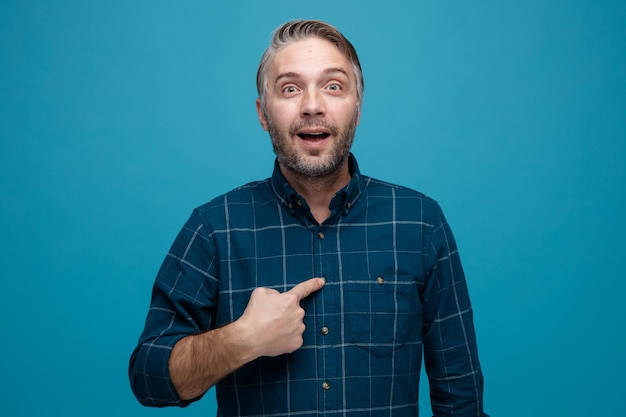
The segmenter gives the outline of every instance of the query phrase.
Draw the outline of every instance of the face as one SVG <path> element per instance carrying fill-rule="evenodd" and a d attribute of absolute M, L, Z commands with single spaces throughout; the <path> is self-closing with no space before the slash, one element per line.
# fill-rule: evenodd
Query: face
<path fill-rule="evenodd" d="M 350 150 L 360 115 L 357 97 L 356 80 L 350 64 L 337 47 L 328 41 L 317 38 L 308 38 L 291 44 L 279 50 L 270 65 L 268 73 L 268 86 L 265 101 L 265 112 L 257 98 L 257 110 L 262 127 L 269 132 L 281 168 L 296 174 L 308 177 L 323 177 L 335 174 L 340 169 L 348 170 L 345 162 Z"/>

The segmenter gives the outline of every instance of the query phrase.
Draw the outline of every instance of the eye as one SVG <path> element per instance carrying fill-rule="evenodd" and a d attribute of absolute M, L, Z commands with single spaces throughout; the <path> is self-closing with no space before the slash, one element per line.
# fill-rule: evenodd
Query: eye
<path fill-rule="evenodd" d="M 283 87 L 282 92 L 287 94 L 291 94 L 297 92 L 297 88 L 295 86 L 289 85 L 291 86 L 287 86 Z"/>
<path fill-rule="evenodd" d="M 342 86 L 340 84 L 336 83 L 332 83 L 328 85 L 327 88 L 332 91 L 340 91 L 342 90 Z"/>

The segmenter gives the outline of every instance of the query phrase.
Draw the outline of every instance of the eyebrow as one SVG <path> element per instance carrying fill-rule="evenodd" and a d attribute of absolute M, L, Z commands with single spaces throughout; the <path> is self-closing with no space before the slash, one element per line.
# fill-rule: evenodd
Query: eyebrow
<path fill-rule="evenodd" d="M 299 73 L 293 72 L 285 72 L 279 74 L 276 78 L 274 85 L 278 84 L 279 81 L 285 78 L 289 78 L 300 79 L 301 77 Z M 336 73 L 340 73 L 349 79 L 349 75 L 344 69 L 337 67 L 333 67 L 323 70 L 323 74 L 330 75 Z"/>

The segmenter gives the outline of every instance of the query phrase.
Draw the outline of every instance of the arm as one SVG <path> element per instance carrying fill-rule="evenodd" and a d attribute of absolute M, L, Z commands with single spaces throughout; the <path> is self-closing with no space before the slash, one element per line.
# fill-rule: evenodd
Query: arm
<path fill-rule="evenodd" d="M 227 326 L 200 334 L 183 338 L 173 348 L 169 362 L 169 369 L 172 382 L 182 400 L 191 400 L 199 397 L 222 378 L 247 363 L 262 356 L 274 356 L 295 351 L 302 346 L 303 323 L 304 311 L 300 306 L 300 300 L 323 287 L 324 279 L 312 278 L 295 286 L 288 292 L 282 293 L 266 288 L 258 288 L 253 291 L 249 302 L 241 318 Z"/>
<path fill-rule="evenodd" d="M 185 406 L 197 399 L 219 380 L 244 364 L 261 356 L 274 356 L 296 350 L 301 346 L 304 327 L 302 320 L 304 313 L 298 301 L 324 286 L 324 279 L 313 278 L 295 286 L 289 291 L 281 294 L 272 289 L 258 288 L 252 292 L 250 299 L 240 318 L 225 326 L 215 329 L 215 313 L 217 306 L 219 277 L 217 251 L 199 213 L 195 210 L 175 240 L 160 269 L 154 284 L 151 303 L 143 332 L 130 360 L 129 377 L 133 393 L 142 404 L 149 406 Z"/>
<path fill-rule="evenodd" d="M 429 266 L 424 293 L 424 352 L 425 366 L 431 389 L 431 401 L 433 414 L 438 417 L 448 416 L 479 417 L 486 417 L 483 408 L 483 378 L 478 357 L 472 310 L 465 278 L 454 238 L 441 210 L 438 206 L 430 240 Z"/>

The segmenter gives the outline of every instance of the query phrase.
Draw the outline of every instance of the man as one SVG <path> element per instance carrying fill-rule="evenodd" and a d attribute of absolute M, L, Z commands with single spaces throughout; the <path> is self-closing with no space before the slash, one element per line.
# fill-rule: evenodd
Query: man
<path fill-rule="evenodd" d="M 354 46 L 333 27 L 320 21 L 292 21 L 278 28 L 262 59 L 257 76 L 257 111 L 262 128 L 269 132 L 277 157 L 272 178 L 242 186 L 196 209 L 178 235 L 157 276 L 145 328 L 130 361 L 130 379 L 134 393 L 142 404 L 154 406 L 188 405 L 216 385 L 219 416 L 366 416 L 418 416 L 418 380 L 423 352 L 431 389 L 431 401 L 435 416 L 484 416 L 482 374 L 478 359 L 470 301 L 454 239 L 437 203 L 416 191 L 362 176 L 350 148 L 359 121 L 364 83 Z"/>

